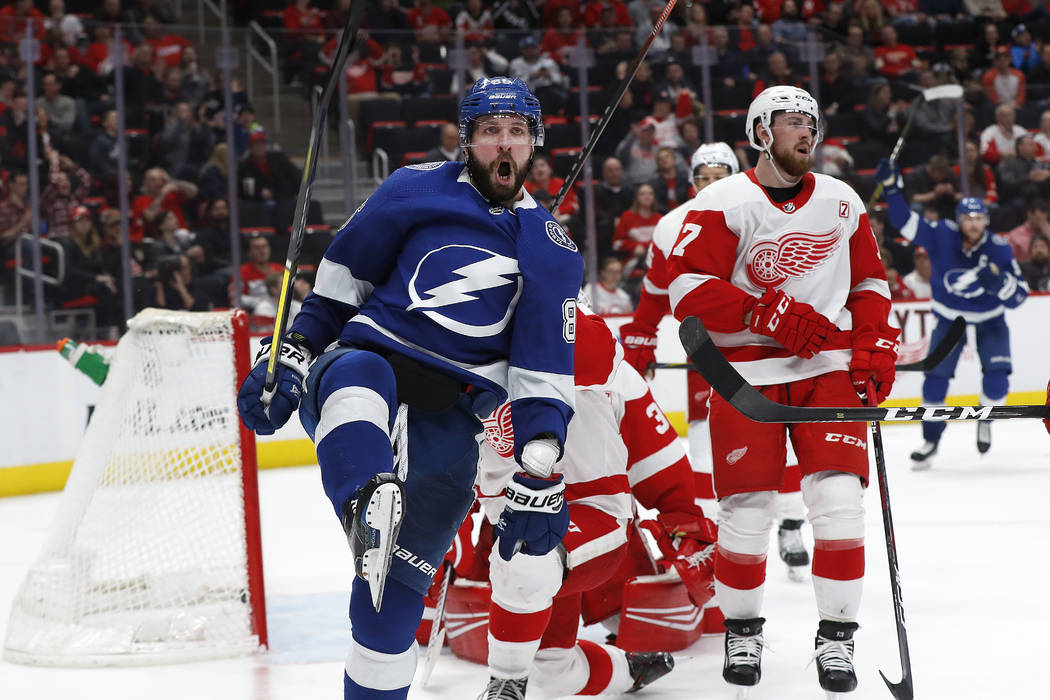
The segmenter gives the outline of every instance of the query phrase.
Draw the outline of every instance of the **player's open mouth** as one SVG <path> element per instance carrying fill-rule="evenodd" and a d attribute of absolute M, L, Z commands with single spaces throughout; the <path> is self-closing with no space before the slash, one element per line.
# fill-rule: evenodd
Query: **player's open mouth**
<path fill-rule="evenodd" d="M 808 155 L 810 151 L 809 145 L 803 144 L 797 147 L 797 152 L 803 155 Z"/>
<path fill-rule="evenodd" d="M 508 186 L 513 183 L 512 170 L 511 162 L 505 160 L 499 163 L 496 169 L 496 180 L 498 184 Z"/>

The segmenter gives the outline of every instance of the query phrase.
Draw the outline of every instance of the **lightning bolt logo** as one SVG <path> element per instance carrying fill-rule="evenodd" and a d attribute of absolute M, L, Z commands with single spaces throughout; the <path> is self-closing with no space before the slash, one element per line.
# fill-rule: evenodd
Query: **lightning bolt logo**
<path fill-rule="evenodd" d="M 412 302 L 405 310 L 419 310 L 441 326 L 461 334 L 476 337 L 496 335 L 507 327 L 522 290 L 523 284 L 516 260 L 485 249 L 467 245 L 449 245 L 431 251 L 420 260 L 407 288 Z M 479 300 L 478 292 L 514 284 L 517 288 L 507 306 L 504 317 L 492 324 L 473 324 L 452 318 L 433 310 Z M 459 266 L 448 273 L 459 278 L 425 289 L 420 293 L 417 289 L 417 279 L 429 257 L 451 249 L 463 249 L 482 253 L 485 257 L 474 262 Z"/>

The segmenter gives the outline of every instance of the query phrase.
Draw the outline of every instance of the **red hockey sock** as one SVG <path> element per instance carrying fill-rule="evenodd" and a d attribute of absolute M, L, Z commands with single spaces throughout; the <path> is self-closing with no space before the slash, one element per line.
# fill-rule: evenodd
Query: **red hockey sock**
<path fill-rule="evenodd" d="M 597 695 L 602 693 L 609 685 L 612 679 L 613 665 L 608 653 L 601 645 L 585 640 L 579 640 L 577 644 L 583 652 L 589 666 L 589 675 L 586 685 L 579 691 L 577 695 Z"/>
<path fill-rule="evenodd" d="M 751 590 L 763 584 L 765 579 L 766 555 L 742 554 L 728 551 L 719 545 L 716 549 L 715 562 L 715 577 L 717 581 L 729 587 L 740 590 Z"/>
<path fill-rule="evenodd" d="M 551 614 L 551 608 L 533 613 L 518 614 L 506 610 L 492 602 L 489 613 L 489 631 L 496 640 L 506 642 L 539 642 L 549 622 Z"/>
<path fill-rule="evenodd" d="M 863 578 L 865 569 L 864 542 L 863 538 L 842 540 L 815 540 L 812 573 L 815 576 L 838 581 L 850 581 Z"/>

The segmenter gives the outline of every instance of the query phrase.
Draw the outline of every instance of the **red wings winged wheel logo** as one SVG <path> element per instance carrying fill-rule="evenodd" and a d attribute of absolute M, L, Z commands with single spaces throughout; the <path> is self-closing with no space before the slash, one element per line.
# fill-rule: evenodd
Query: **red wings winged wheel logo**
<path fill-rule="evenodd" d="M 514 436 L 511 418 L 510 402 L 507 402 L 498 407 L 494 414 L 483 421 L 485 440 L 496 453 L 505 458 L 513 455 L 514 447 Z"/>
<path fill-rule="evenodd" d="M 760 288 L 774 289 L 785 283 L 789 278 L 805 276 L 828 261 L 840 242 L 840 228 L 823 233 L 792 233 L 774 241 L 763 241 L 753 245 L 746 255 L 746 265 L 747 273 L 751 281 Z"/>

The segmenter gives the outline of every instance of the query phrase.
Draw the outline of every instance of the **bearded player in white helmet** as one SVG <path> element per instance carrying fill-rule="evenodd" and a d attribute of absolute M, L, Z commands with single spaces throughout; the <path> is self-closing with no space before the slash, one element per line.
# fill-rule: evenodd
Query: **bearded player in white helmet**
<path fill-rule="evenodd" d="M 644 376 L 651 375 L 657 343 L 657 328 L 662 318 L 670 312 L 668 289 L 667 258 L 692 204 L 688 201 L 669 212 L 657 224 L 647 256 L 647 269 L 640 298 L 631 321 L 621 327 L 621 341 L 625 349 L 625 360 Z M 690 460 L 696 474 L 698 505 L 713 513 L 715 494 L 712 484 L 710 446 L 707 423 L 710 386 L 698 372 L 689 369 L 686 373 L 688 431 Z M 776 517 L 778 521 L 778 551 L 793 580 L 801 580 L 803 569 L 809 565 L 809 556 L 802 538 L 803 509 L 797 464 L 790 464 L 776 502 Z M 692 183 L 695 197 L 712 183 L 739 172 L 739 162 L 732 148 L 723 141 L 701 144 L 691 157 Z"/>
<path fill-rule="evenodd" d="M 849 186 L 831 177 L 809 172 L 822 136 L 818 104 L 805 90 L 785 85 L 764 90 L 750 105 L 746 126 L 749 143 L 760 153 L 757 167 L 711 184 L 694 200 L 668 258 L 670 303 L 677 319 L 697 315 L 721 350 L 745 379 L 774 401 L 795 406 L 861 406 L 860 392 L 874 403 L 882 400 L 893 385 L 899 330 L 889 327 L 890 293 L 863 202 Z M 743 417 L 720 396 L 711 395 L 710 412 L 714 488 L 720 499 L 719 532 L 715 561 L 716 595 L 726 619 L 724 678 L 744 693 L 761 679 L 762 625 L 761 612 L 769 534 L 774 522 L 776 493 L 783 481 L 787 436 L 791 439 L 802 475 L 801 488 L 815 540 L 812 575 L 819 618 L 814 653 L 819 683 L 829 694 L 854 691 L 853 641 L 864 573 L 864 490 L 868 482 L 867 434 L 864 423 L 810 424 L 758 424 Z"/>

